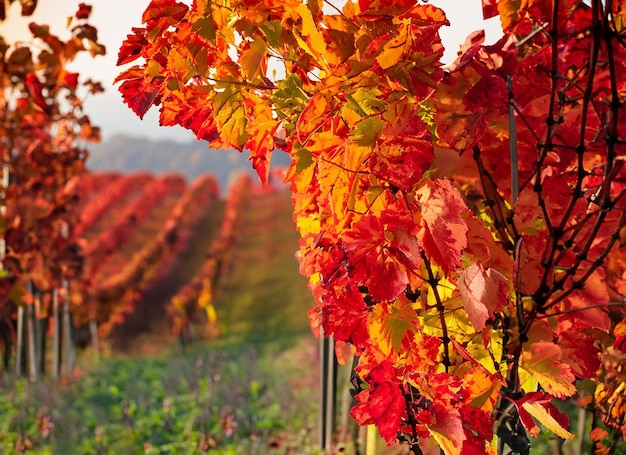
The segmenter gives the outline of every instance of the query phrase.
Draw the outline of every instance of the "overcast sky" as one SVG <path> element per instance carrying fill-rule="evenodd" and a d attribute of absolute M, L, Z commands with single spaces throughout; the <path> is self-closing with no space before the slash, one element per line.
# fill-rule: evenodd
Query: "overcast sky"
<path fill-rule="evenodd" d="M 106 46 L 108 55 L 94 59 L 84 56 L 74 63 L 73 70 L 80 72 L 81 78 L 90 78 L 101 81 L 106 90 L 105 94 L 97 95 L 86 101 L 86 111 L 94 124 L 102 127 L 103 139 L 120 132 L 138 136 L 147 136 L 153 138 L 167 138 L 182 141 L 194 139 L 193 133 L 178 127 L 162 127 L 158 125 L 158 109 L 151 109 L 142 121 L 122 102 L 121 96 L 112 83 L 119 71 L 115 65 L 120 45 L 133 26 L 140 26 L 142 13 L 150 1 L 146 0 L 84 0 L 93 6 L 90 23 L 98 29 L 100 42 Z M 495 42 L 501 35 L 498 19 L 494 18 L 486 23 L 482 21 L 481 10 L 481 0 L 431 0 L 431 3 L 443 8 L 452 26 L 442 28 L 441 34 L 446 50 L 445 59 L 447 63 L 454 59 L 459 46 L 470 32 L 480 29 L 486 29 L 487 43 Z M 27 40 L 30 36 L 27 25 L 30 21 L 49 24 L 52 32 L 65 38 L 69 35 L 66 29 L 66 19 L 74 14 L 80 0 L 40 0 L 34 16 L 22 19 L 19 15 L 19 2 L 15 2 L 8 12 L 8 20 L 0 24 L 0 34 L 11 43 L 17 40 Z"/>

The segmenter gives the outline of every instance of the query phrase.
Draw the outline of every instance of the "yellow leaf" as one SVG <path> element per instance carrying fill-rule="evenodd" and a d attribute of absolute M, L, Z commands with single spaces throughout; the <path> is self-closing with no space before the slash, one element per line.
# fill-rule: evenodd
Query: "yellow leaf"
<path fill-rule="evenodd" d="M 546 427 L 550 431 L 556 435 L 564 439 L 573 439 L 574 435 L 569 432 L 556 421 L 552 415 L 550 415 L 542 404 L 538 402 L 526 402 L 522 404 L 523 408 L 540 423 Z"/>
<path fill-rule="evenodd" d="M 498 10 L 500 17 L 502 28 L 505 33 L 513 29 L 520 19 L 519 11 L 522 5 L 522 0 L 502 0 L 498 2 Z"/>
<path fill-rule="evenodd" d="M 261 38 L 257 37 L 250 44 L 248 48 L 242 52 L 239 60 L 243 73 L 249 81 L 256 79 L 260 73 L 263 75 L 265 57 L 267 49 L 264 42 Z"/>
<path fill-rule="evenodd" d="M 198 298 L 198 305 L 200 308 L 204 308 L 211 304 L 212 298 L 212 284 L 210 278 L 205 278 L 202 283 L 202 289 Z"/>
<path fill-rule="evenodd" d="M 192 65 L 189 59 L 177 49 L 173 49 L 168 55 L 167 60 L 167 69 L 173 78 L 179 79 L 182 84 L 185 84 L 196 71 L 196 69 Z"/>
<path fill-rule="evenodd" d="M 419 321 L 416 312 L 412 307 L 410 303 L 402 299 L 396 299 L 392 304 L 386 305 L 378 305 L 372 310 L 368 325 L 368 329 L 373 340 L 377 340 L 379 346 L 387 356 L 394 350 L 398 354 L 402 352 L 404 344 L 414 338 L 420 327 Z"/>
<path fill-rule="evenodd" d="M 244 105 L 242 101 L 240 92 L 233 91 L 232 87 L 227 86 L 225 90 L 221 92 L 216 92 L 214 102 L 215 120 L 218 126 L 220 133 L 220 138 L 222 142 L 214 145 L 226 147 L 234 147 L 241 149 L 246 142 L 248 137 L 247 126 L 247 118 Z"/>
<path fill-rule="evenodd" d="M 208 304 L 205 308 L 205 310 L 207 314 L 207 318 L 209 323 L 215 323 L 217 319 L 217 316 L 216 311 L 213 305 L 212 304 Z"/>
<path fill-rule="evenodd" d="M 381 67 L 381 68 L 386 69 L 394 65 L 403 59 L 410 45 L 407 31 L 408 31 L 409 24 L 402 24 L 399 28 L 397 34 L 384 45 L 383 50 L 376 58 L 376 60 Z"/>
<path fill-rule="evenodd" d="M 616 7 L 619 8 L 613 15 L 615 30 L 618 34 L 623 36 L 626 31 L 626 1 L 622 0 L 616 3 L 619 5 L 613 4 L 614 10 L 616 10 Z"/>
<path fill-rule="evenodd" d="M 324 56 L 326 52 L 326 45 L 323 37 L 317 28 L 314 21 L 310 10 L 306 4 L 301 4 L 296 10 L 302 20 L 301 37 L 294 29 L 294 36 L 305 51 L 314 58 L 317 63 L 324 69 L 329 70 L 329 68 Z"/>

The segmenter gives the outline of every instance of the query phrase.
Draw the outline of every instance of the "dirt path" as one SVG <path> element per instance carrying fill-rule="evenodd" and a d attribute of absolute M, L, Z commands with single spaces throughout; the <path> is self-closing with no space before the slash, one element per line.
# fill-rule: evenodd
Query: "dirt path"
<path fill-rule="evenodd" d="M 174 250 L 174 256 L 172 260 L 168 260 L 168 268 L 159 272 L 157 277 L 142 293 L 141 298 L 136 307 L 126 318 L 124 322 L 114 327 L 108 339 L 112 349 L 120 354 L 153 355 L 172 343 L 173 339 L 168 326 L 166 312 L 166 307 L 171 299 L 182 286 L 192 278 L 203 265 L 206 252 L 214 239 L 219 233 L 224 207 L 224 201 L 218 200 L 206 206 L 205 211 L 194 227 L 187 232 L 181 233 L 178 249 Z"/>

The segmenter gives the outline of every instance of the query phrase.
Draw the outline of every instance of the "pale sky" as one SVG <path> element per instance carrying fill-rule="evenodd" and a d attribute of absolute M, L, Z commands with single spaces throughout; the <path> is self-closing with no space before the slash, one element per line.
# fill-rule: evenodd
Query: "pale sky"
<path fill-rule="evenodd" d="M 89 78 L 100 81 L 105 88 L 106 92 L 86 100 L 86 110 L 93 124 L 101 127 L 104 140 L 112 134 L 120 132 L 137 136 L 146 136 L 155 139 L 167 138 L 182 141 L 194 139 L 193 133 L 179 127 L 162 127 L 158 125 L 158 109 L 152 108 L 142 121 L 124 104 L 117 89 L 112 83 L 119 71 L 115 65 L 120 45 L 133 26 L 140 26 L 142 13 L 150 0 L 83 0 L 93 6 L 90 23 L 98 29 L 99 41 L 107 47 L 107 55 L 92 59 L 86 55 L 78 59 L 72 68 L 80 73 L 82 80 Z M 459 46 L 470 32 L 485 28 L 487 44 L 498 40 L 502 33 L 497 17 L 486 22 L 482 22 L 481 0 L 431 0 L 430 3 L 443 8 L 452 26 L 441 28 L 442 39 L 446 48 L 444 59 L 446 63 L 453 61 Z M 15 2 L 8 12 L 8 20 L 0 24 L 0 33 L 10 43 L 19 40 L 29 40 L 28 23 L 33 22 L 49 24 L 52 32 L 65 39 L 69 33 L 66 29 L 66 19 L 75 13 L 80 0 L 39 0 L 35 14 L 29 18 L 20 18 L 19 13 L 19 2 Z"/>

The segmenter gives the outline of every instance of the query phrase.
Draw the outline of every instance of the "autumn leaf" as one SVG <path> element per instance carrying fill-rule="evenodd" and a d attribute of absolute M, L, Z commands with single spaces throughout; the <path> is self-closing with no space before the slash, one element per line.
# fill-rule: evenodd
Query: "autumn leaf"
<path fill-rule="evenodd" d="M 25 83 L 29 94 L 36 106 L 40 108 L 43 112 L 48 113 L 50 112 L 50 108 L 43 95 L 43 86 L 37 75 L 33 73 L 29 73 L 26 77 Z"/>
<path fill-rule="evenodd" d="M 482 0 L 483 20 L 486 20 L 498 15 L 499 14 L 497 4 L 499 3 L 498 0 Z"/>
<path fill-rule="evenodd" d="M 562 351 L 562 361 L 570 366 L 572 371 L 577 377 L 582 378 L 590 379 L 594 377 L 600 365 L 599 350 L 595 343 L 594 337 L 587 333 L 581 330 L 568 330 L 559 334 L 558 343 Z"/>
<path fill-rule="evenodd" d="M 379 0 L 359 0 L 358 5 L 359 3 L 360 14 L 367 16 L 386 15 L 400 15 L 406 12 L 414 5 L 415 1 L 413 0 L 393 0 L 389 1 Z"/>
<path fill-rule="evenodd" d="M 136 66 L 123 72 L 115 79 L 114 83 L 121 82 L 119 89 L 122 94 L 123 99 L 126 104 L 142 119 L 147 112 L 157 99 L 161 89 L 160 83 L 155 80 L 151 82 L 147 81 L 141 68 Z"/>
<path fill-rule="evenodd" d="M 76 11 L 75 16 L 78 19 L 88 19 L 90 15 L 92 10 L 92 6 L 81 2 L 78 6 L 78 10 Z"/>
<path fill-rule="evenodd" d="M 249 45 L 242 53 L 239 59 L 243 74 L 245 75 L 248 81 L 253 81 L 260 75 L 264 76 L 265 68 L 264 69 L 265 56 L 267 49 L 263 40 L 259 37 L 255 37 L 253 41 Z"/>
<path fill-rule="evenodd" d="M 405 299 L 399 298 L 392 303 L 377 305 L 370 317 L 368 326 L 372 339 L 378 340 L 382 350 L 386 355 L 391 355 L 392 350 L 399 354 L 403 352 L 408 352 L 411 345 L 420 331 L 420 325 L 417 313 Z"/>
<path fill-rule="evenodd" d="M 505 308 L 508 302 L 508 288 L 506 278 L 494 269 L 489 269 L 485 270 L 480 263 L 475 263 L 465 269 L 461 275 L 459 283 L 459 289 L 465 310 L 467 311 L 469 318 L 477 332 L 481 331 L 485 326 L 488 319 L 494 317 L 495 313 L 500 311 Z"/>
<path fill-rule="evenodd" d="M 398 384 L 394 368 L 388 361 L 384 361 L 371 371 L 365 379 L 370 387 L 356 395 L 357 404 L 350 410 L 350 415 L 361 425 L 376 425 L 381 435 L 387 443 L 391 444 L 396 441 L 396 434 L 403 416 L 405 405 L 404 395 Z"/>
<path fill-rule="evenodd" d="M 246 127 L 248 121 L 246 113 L 246 107 L 240 91 L 229 84 L 225 86 L 224 90 L 216 92 L 213 101 L 213 108 L 215 121 L 219 128 L 220 133 L 221 144 L 215 144 L 227 147 L 234 147 L 240 150 L 246 142 L 248 137 L 248 133 Z"/>
<path fill-rule="evenodd" d="M 540 429 L 533 420 L 533 417 L 550 431 L 559 437 L 566 439 L 573 439 L 574 435 L 568 432 L 569 420 L 566 414 L 559 412 L 557 408 L 552 404 L 550 395 L 543 392 L 531 392 L 526 394 L 523 398 L 514 401 L 519 413 L 521 421 L 525 427 L 533 437 L 537 437 L 540 431 Z"/>
<path fill-rule="evenodd" d="M 325 58 L 326 46 L 324 39 L 322 35 L 317 28 L 313 19 L 310 9 L 304 3 L 297 8 L 297 13 L 299 14 L 302 21 L 301 33 L 294 32 L 294 37 L 300 45 L 314 60 L 320 68 L 329 70 L 328 64 Z"/>
<path fill-rule="evenodd" d="M 498 14 L 499 12 L 502 27 L 503 31 L 507 32 L 513 29 L 517 24 L 520 20 L 520 12 L 522 4 L 522 0 L 499 0 L 497 4 Z"/>
<path fill-rule="evenodd" d="M 376 57 L 377 63 L 384 69 L 389 68 L 402 60 L 404 56 L 411 44 L 409 40 L 408 32 L 409 24 L 401 24 L 399 27 L 399 32 L 392 35 L 392 38 L 384 44 L 382 52 Z"/>
<path fill-rule="evenodd" d="M 395 207 L 391 206 L 385 212 L 384 217 L 364 216 L 354 223 L 351 229 L 345 232 L 343 243 L 351 258 L 350 263 L 352 267 L 351 275 L 365 283 L 375 300 L 391 300 L 404 291 L 409 282 L 408 270 L 417 268 L 420 262 L 419 249 L 416 237 L 403 230 L 402 223 L 403 216 L 407 216 L 403 211 L 402 206 L 399 202 Z"/>
<path fill-rule="evenodd" d="M 527 371 L 543 388 L 547 392 L 553 396 L 559 398 L 568 397 L 576 393 L 576 388 L 574 385 L 575 377 L 571 370 L 570 366 L 562 361 L 563 352 L 561 348 L 555 343 L 548 341 L 539 341 L 531 344 L 529 349 L 524 351 L 521 356 L 520 367 Z"/>
<path fill-rule="evenodd" d="M 169 22 L 173 23 L 181 19 L 185 15 L 189 8 L 183 3 L 172 0 L 152 0 L 146 9 L 142 17 L 142 22 L 147 23 L 152 21 L 156 21 L 162 18 L 166 18 Z"/>
<path fill-rule="evenodd" d="M 461 455 L 466 437 L 463 427 L 463 423 L 461 419 L 460 412 L 456 409 L 446 410 L 448 409 L 439 409 L 435 414 L 435 422 L 427 426 L 430 433 L 442 449 L 446 455 Z"/>
<path fill-rule="evenodd" d="M 422 237 L 423 249 L 448 273 L 460 265 L 461 252 L 467 245 L 467 225 L 462 215 L 468 208 L 455 187 L 447 180 L 438 179 L 430 181 L 425 181 L 423 186 L 417 190 L 416 194 L 421 205 L 422 225 L 423 230 Z"/>
<path fill-rule="evenodd" d="M 350 136 L 353 141 L 359 145 L 364 146 L 372 146 L 378 139 L 387 124 L 385 121 L 378 117 L 373 116 L 364 119 L 357 123 Z"/>
<path fill-rule="evenodd" d="M 626 30 L 626 1 L 622 0 L 614 0 L 612 3 L 612 14 L 616 32 L 622 36 Z"/>

